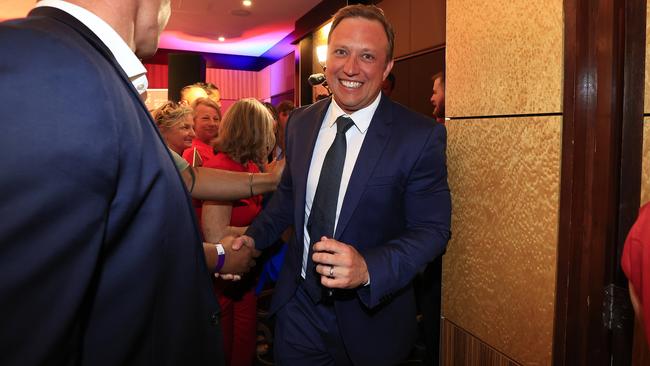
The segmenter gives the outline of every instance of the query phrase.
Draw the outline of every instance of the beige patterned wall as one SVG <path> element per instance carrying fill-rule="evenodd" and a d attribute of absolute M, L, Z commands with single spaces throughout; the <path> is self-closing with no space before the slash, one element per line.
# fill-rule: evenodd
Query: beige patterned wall
<path fill-rule="evenodd" d="M 643 204 L 650 201 L 650 117 L 646 117 L 643 121 L 643 161 L 641 167 L 641 204 Z"/>
<path fill-rule="evenodd" d="M 525 365 L 549 365 L 551 360 L 559 202 L 561 117 L 537 117 L 531 118 L 468 120 L 448 121 L 448 157 L 449 179 L 453 202 L 452 237 L 443 265 L 443 312 L 444 316 L 509 357 Z"/>
<path fill-rule="evenodd" d="M 446 110 L 448 116 L 471 116 L 536 113 L 561 112 L 562 95 L 563 53 L 563 0 L 536 1 L 508 0 L 481 1 L 477 0 L 454 0 L 447 2 L 447 71 Z"/>
<path fill-rule="evenodd" d="M 563 59 L 563 1 L 456 0 L 447 2 L 447 84 L 446 94 L 447 116 L 459 118 L 447 122 L 449 180 L 453 198 L 452 237 L 443 265 L 443 316 L 465 331 L 521 365 L 550 365 L 552 355 L 559 206 L 562 116 L 516 117 L 517 114 L 562 113 Z M 474 116 L 516 115 L 508 118 L 474 118 Z"/>

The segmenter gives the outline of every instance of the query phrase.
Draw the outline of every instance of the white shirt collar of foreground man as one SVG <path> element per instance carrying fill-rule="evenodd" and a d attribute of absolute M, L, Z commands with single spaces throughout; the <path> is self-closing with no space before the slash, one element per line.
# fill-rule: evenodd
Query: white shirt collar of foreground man
<path fill-rule="evenodd" d="M 146 77 L 146 69 L 124 40 L 118 34 L 114 29 L 103 20 L 91 12 L 77 5 L 61 0 L 43 0 L 37 3 L 35 7 L 53 7 L 65 12 L 77 19 L 93 32 L 106 46 L 111 52 L 138 92 L 142 94 L 148 89 L 148 81 Z"/>

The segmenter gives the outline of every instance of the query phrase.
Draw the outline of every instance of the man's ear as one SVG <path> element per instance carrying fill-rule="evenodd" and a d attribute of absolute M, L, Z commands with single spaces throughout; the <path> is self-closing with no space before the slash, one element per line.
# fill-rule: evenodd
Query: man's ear
<path fill-rule="evenodd" d="M 383 80 L 385 80 L 392 69 L 394 64 L 394 60 L 391 59 L 388 63 L 387 62 L 386 68 L 383 74 Z"/>

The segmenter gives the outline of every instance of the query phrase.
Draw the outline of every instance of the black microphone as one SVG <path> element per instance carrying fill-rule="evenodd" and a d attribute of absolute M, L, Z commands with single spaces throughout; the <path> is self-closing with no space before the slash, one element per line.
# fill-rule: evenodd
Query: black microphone
<path fill-rule="evenodd" d="M 326 81 L 325 75 L 322 73 L 315 73 L 317 74 L 313 74 L 308 77 L 308 83 L 313 86 L 319 85 L 325 83 Z"/>

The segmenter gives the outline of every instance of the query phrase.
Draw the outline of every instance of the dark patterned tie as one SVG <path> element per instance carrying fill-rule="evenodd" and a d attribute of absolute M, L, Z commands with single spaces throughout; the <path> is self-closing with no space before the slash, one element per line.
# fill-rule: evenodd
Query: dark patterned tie
<path fill-rule="evenodd" d="M 349 117 L 341 116 L 336 119 L 337 129 L 336 136 L 325 157 L 307 223 L 307 227 L 310 237 L 310 244 L 308 253 L 304 286 L 312 300 L 316 303 L 321 299 L 323 288 L 320 283 L 320 276 L 316 271 L 312 260 L 313 250 L 313 244 L 319 241 L 322 236 L 333 237 L 336 217 L 336 212 L 341 179 L 347 148 L 345 133 L 354 123 Z"/>

